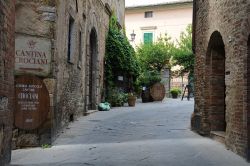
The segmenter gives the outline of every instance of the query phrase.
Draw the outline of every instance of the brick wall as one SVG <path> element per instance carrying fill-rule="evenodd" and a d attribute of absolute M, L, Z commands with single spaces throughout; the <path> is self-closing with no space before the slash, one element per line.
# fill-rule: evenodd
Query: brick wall
<path fill-rule="evenodd" d="M 249 73 L 247 76 L 247 72 L 249 69 L 249 65 L 247 65 L 247 57 L 250 58 L 247 53 L 249 30 L 250 32 L 250 1 L 242 0 L 235 1 L 225 0 L 218 1 L 210 0 L 196 0 L 196 13 L 194 13 L 196 18 L 195 31 L 195 54 L 196 58 L 195 69 L 195 109 L 192 120 L 192 128 L 202 134 L 209 135 L 212 130 L 225 130 L 225 141 L 228 148 L 246 158 L 249 151 L 249 125 L 250 121 L 249 114 L 249 96 L 248 98 L 249 88 L 247 84 L 249 81 Z M 223 63 L 222 61 L 216 65 L 216 59 L 219 56 L 213 55 L 213 49 L 221 54 L 220 50 L 225 50 L 225 67 L 223 67 Z M 213 39 L 213 34 L 218 33 L 221 37 L 221 42 L 219 38 Z M 224 47 L 219 44 L 224 42 Z M 219 46 L 223 49 L 218 49 Z"/>
<path fill-rule="evenodd" d="M 10 161 L 11 149 L 11 143 L 12 123 L 13 111 L 14 79 L 13 75 L 14 61 L 14 18 L 15 14 L 14 10 L 14 6 L 15 0 L 0 0 L 0 165 L 4 165 L 6 163 Z"/>

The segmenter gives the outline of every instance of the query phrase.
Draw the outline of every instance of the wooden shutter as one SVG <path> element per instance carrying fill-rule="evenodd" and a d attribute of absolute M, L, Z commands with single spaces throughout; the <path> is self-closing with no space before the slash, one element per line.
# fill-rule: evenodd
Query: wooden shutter
<path fill-rule="evenodd" d="M 153 33 L 144 33 L 144 44 L 148 44 L 153 42 Z"/>

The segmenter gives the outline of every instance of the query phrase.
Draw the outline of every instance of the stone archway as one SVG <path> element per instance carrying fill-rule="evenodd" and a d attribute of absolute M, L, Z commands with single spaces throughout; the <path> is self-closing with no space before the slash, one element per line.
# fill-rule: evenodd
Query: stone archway
<path fill-rule="evenodd" d="M 247 149 L 247 157 L 249 162 L 250 160 L 250 101 L 249 103 L 250 99 L 250 36 L 249 34 L 247 45 L 247 102 L 246 100 L 247 108 L 247 142 L 248 140 Z"/>
<path fill-rule="evenodd" d="M 205 93 L 206 111 L 208 120 L 209 128 L 209 132 L 217 131 L 224 132 L 226 131 L 226 120 L 225 116 L 226 112 L 225 99 L 225 92 L 226 88 L 225 83 L 225 47 L 221 34 L 217 31 L 212 34 L 209 42 L 208 49 L 206 57 L 206 80 L 205 78 L 206 84 L 206 95 Z"/>
<path fill-rule="evenodd" d="M 89 70 L 89 76 L 88 83 L 89 87 L 88 92 L 89 92 L 88 99 L 88 110 L 95 110 L 96 108 L 97 96 L 96 92 L 97 86 L 97 75 L 98 77 L 97 68 L 98 48 L 98 42 L 97 33 L 95 29 L 96 28 L 92 28 L 91 33 L 90 31 L 89 46 L 89 67 L 88 72 Z"/>

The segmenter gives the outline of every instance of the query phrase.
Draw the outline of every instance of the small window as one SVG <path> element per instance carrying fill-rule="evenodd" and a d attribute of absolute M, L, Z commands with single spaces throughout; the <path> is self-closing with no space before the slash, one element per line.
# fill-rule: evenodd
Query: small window
<path fill-rule="evenodd" d="M 153 33 L 144 33 L 144 44 L 149 44 L 153 43 Z"/>
<path fill-rule="evenodd" d="M 81 68 L 82 56 L 82 33 L 83 32 L 79 31 L 79 43 L 78 48 L 79 52 L 78 63 L 78 68 Z"/>
<path fill-rule="evenodd" d="M 77 13 L 78 11 L 78 2 L 79 1 L 75 0 L 76 8 Z"/>
<path fill-rule="evenodd" d="M 72 58 L 73 46 L 74 30 L 74 19 L 70 16 L 69 22 L 69 26 L 68 39 L 68 46 L 67 61 L 70 63 L 72 63 Z"/>
<path fill-rule="evenodd" d="M 152 18 L 153 16 L 153 11 L 149 11 L 145 12 L 145 13 L 144 17 L 147 18 Z"/>

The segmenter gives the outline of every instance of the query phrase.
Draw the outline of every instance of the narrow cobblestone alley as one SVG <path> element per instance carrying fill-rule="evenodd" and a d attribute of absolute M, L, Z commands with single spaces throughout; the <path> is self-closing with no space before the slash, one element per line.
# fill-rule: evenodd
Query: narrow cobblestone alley
<path fill-rule="evenodd" d="M 190 131 L 190 117 L 193 111 L 193 101 L 184 101 L 167 99 L 162 102 L 147 103 L 145 104 L 139 103 L 133 108 L 129 107 L 115 108 L 108 112 L 98 112 L 86 117 L 82 117 L 70 125 L 64 133 L 57 139 L 52 147 L 44 149 L 40 148 L 17 150 L 13 151 L 12 161 L 12 165 L 34 165 L 41 166 L 50 165 L 57 166 L 61 165 L 66 166 L 73 166 L 77 165 L 90 166 L 132 166 L 136 165 L 141 166 L 217 166 L 245 166 L 249 165 L 244 159 L 229 151 L 221 144 L 211 139 L 202 137 Z"/>

